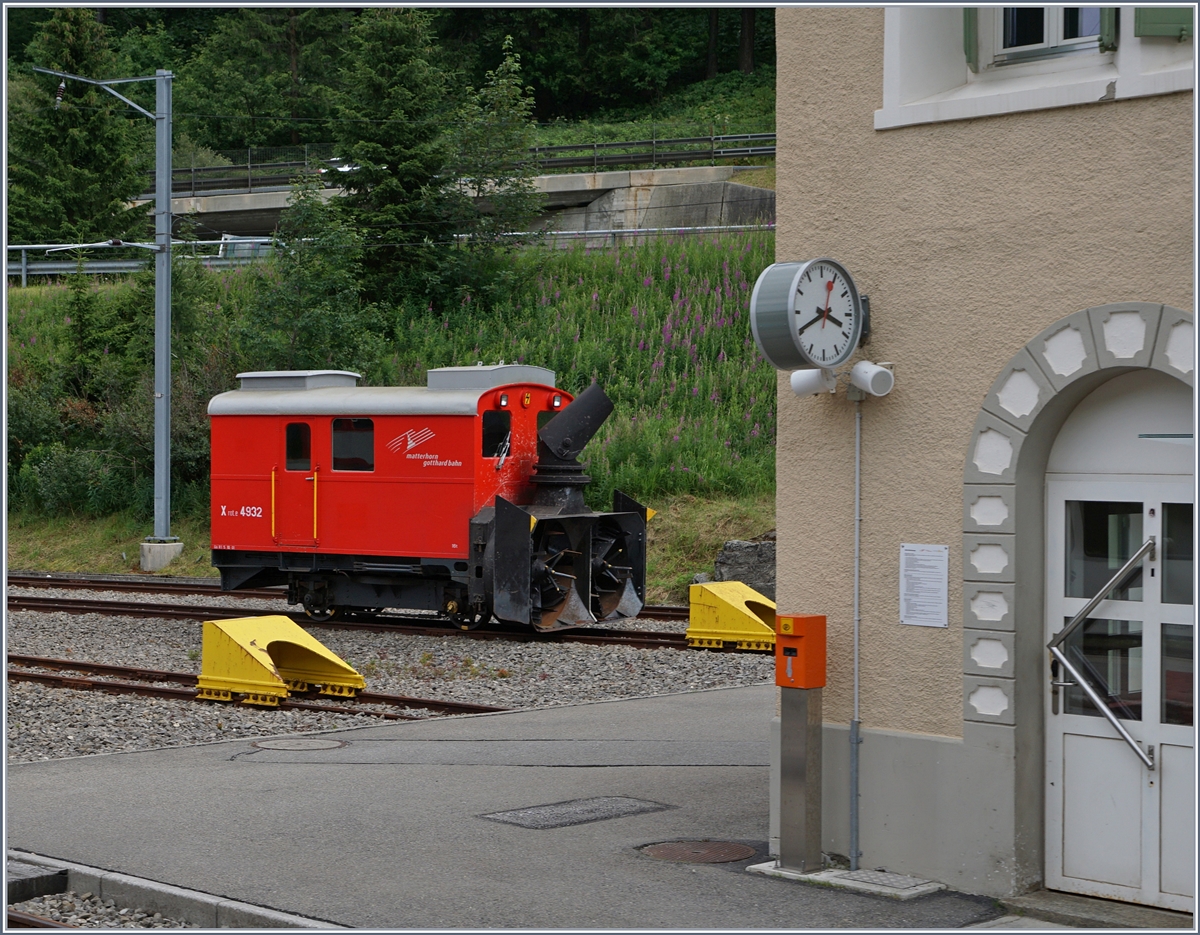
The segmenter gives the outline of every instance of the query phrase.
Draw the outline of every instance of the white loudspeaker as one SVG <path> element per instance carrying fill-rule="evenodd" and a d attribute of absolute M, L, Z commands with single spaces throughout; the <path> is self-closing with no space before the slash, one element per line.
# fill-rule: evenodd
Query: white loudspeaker
<path fill-rule="evenodd" d="M 834 393 L 836 389 L 836 377 L 832 371 L 822 368 L 799 369 L 792 373 L 790 378 L 791 388 L 796 395 L 802 397 L 818 395 L 823 392 Z"/>
<path fill-rule="evenodd" d="M 894 376 L 891 371 L 868 361 L 860 361 L 851 369 L 850 378 L 852 384 L 862 390 L 874 396 L 886 396 L 894 387 Z"/>

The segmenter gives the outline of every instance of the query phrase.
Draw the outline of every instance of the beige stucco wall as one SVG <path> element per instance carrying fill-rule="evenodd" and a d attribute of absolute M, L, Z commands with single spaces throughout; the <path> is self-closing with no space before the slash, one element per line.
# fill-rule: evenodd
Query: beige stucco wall
<path fill-rule="evenodd" d="M 1033 336 L 1060 318 L 1087 307 L 1130 299 L 1193 308 L 1192 93 L 1185 93 L 880 131 L 873 130 L 873 113 L 882 102 L 884 13 L 881 8 L 781 8 L 777 13 L 778 94 L 777 261 L 829 256 L 842 261 L 871 300 L 873 334 L 861 357 L 895 363 L 896 387 L 889 397 L 863 402 L 862 551 L 862 720 L 865 727 L 962 736 L 962 482 L 967 443 L 985 394 L 1002 367 Z M 798 400 L 780 378 L 777 495 L 779 609 L 829 615 L 829 672 L 824 717 L 845 723 L 851 715 L 854 406 L 844 395 Z M 901 542 L 948 544 L 950 549 L 949 630 L 901 626 L 898 622 L 898 567 Z"/>

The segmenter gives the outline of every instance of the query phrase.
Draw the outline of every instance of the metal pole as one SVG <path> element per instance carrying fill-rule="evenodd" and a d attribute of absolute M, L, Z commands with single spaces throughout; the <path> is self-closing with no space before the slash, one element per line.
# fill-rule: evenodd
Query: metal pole
<path fill-rule="evenodd" d="M 855 402 L 855 495 L 854 520 L 853 664 L 853 716 L 850 726 L 850 789 L 849 793 L 850 829 L 850 866 L 852 871 L 859 869 L 859 793 L 860 699 L 860 542 L 861 520 L 861 427 L 862 419 L 861 400 Z"/>
<path fill-rule="evenodd" d="M 171 230 L 172 118 L 172 72 L 156 69 L 156 190 L 155 235 L 157 248 L 155 293 L 154 466 L 154 534 L 151 541 L 175 541 L 170 534 L 170 485 L 171 299 Z"/>
<path fill-rule="evenodd" d="M 27 274 L 28 270 L 27 251 L 28 250 L 22 249 L 21 254 L 21 284 L 23 288 L 27 286 Z"/>

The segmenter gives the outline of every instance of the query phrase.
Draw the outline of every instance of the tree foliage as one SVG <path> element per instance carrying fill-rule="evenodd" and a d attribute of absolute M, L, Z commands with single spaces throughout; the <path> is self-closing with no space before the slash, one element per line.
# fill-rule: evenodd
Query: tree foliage
<path fill-rule="evenodd" d="M 10 67 L 8 113 L 8 240 L 14 243 L 50 243 L 94 240 L 143 234 L 150 228 L 146 209 L 129 205 L 145 186 L 144 170 L 153 163 L 153 125 L 99 87 L 68 79 L 60 105 L 54 101 L 59 79 L 48 75 L 19 72 Z M 110 46 L 107 32 L 89 9 L 63 7 L 46 20 L 28 48 L 29 58 L 40 66 L 92 78 L 115 77 L 116 58 Z"/>
<path fill-rule="evenodd" d="M 436 28 L 450 60 L 465 73 L 468 83 L 477 84 L 488 70 L 499 66 L 502 37 L 513 36 L 513 50 L 521 56 L 526 81 L 534 89 L 535 115 L 539 121 L 585 117 L 603 110 L 642 109 L 685 85 L 738 67 L 741 20 L 739 9 L 720 9 L 713 25 L 707 8 L 610 7 L 606 8 L 468 8 L 449 5 L 436 12 Z M 755 9 L 754 61 L 764 64 L 774 64 L 774 11 L 770 8 Z M 710 39 L 714 74 L 708 74 Z"/>
<path fill-rule="evenodd" d="M 213 149 L 296 144 L 329 140 L 328 124 L 337 75 L 336 55 L 355 14 L 346 7 L 275 8 L 246 7 L 219 18 L 216 28 L 181 69 L 177 105 L 191 134 L 201 143 Z"/>
<path fill-rule="evenodd" d="M 447 158 L 445 129 L 452 111 L 446 74 L 438 63 L 426 12 L 407 8 L 372 8 L 362 13 L 350 30 L 337 100 L 335 134 L 339 154 L 354 168 L 342 179 L 347 193 L 341 205 L 367 237 L 367 292 L 372 298 L 395 297 L 425 290 L 427 272 L 452 233 L 443 195 L 445 181 L 441 174 Z"/>
<path fill-rule="evenodd" d="M 387 324 L 376 306 L 364 304 L 360 297 L 362 236 L 339 209 L 323 200 L 318 184 L 311 179 L 295 187 L 291 205 L 283 214 L 273 260 L 262 272 L 262 280 L 238 334 L 243 360 L 253 369 L 356 369 L 367 372 L 375 368 Z"/>

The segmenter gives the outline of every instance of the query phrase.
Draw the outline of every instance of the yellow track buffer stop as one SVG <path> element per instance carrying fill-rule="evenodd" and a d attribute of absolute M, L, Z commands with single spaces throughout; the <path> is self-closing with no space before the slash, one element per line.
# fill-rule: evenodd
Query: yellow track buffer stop
<path fill-rule="evenodd" d="M 689 593 L 689 625 L 686 635 L 688 645 L 694 647 L 721 648 L 736 648 L 746 650 L 774 650 L 776 603 L 740 581 L 726 581 L 691 585 Z"/>
<path fill-rule="evenodd" d="M 319 688 L 320 694 L 352 698 L 366 683 L 359 673 L 288 617 L 281 614 L 223 620 L 204 621 L 202 635 L 202 661 L 198 697 L 206 700 L 233 701 L 235 695 L 248 704 L 275 706 L 292 691 L 306 691 L 311 687 Z"/>

